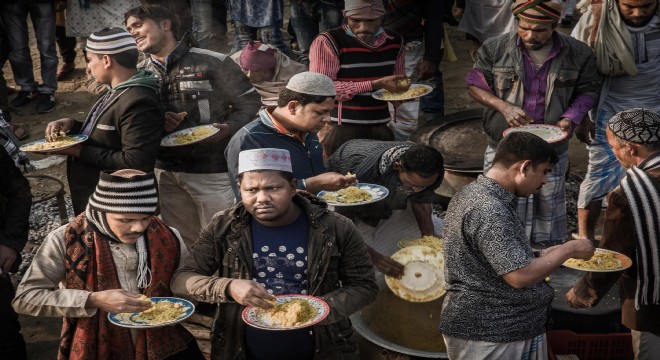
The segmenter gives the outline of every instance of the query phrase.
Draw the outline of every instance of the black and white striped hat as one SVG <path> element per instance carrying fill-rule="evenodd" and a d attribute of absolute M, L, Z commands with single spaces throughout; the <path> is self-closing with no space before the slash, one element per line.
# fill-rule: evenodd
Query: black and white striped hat
<path fill-rule="evenodd" d="M 142 175 L 134 175 L 128 178 L 118 175 L 114 175 L 105 172 L 101 172 L 99 182 L 94 192 L 89 200 L 89 209 L 104 213 L 134 213 L 150 215 L 155 215 L 158 202 L 158 196 L 156 183 L 154 174 L 150 173 Z"/>
<path fill-rule="evenodd" d="M 105 29 L 92 33 L 87 40 L 86 47 L 87 51 L 97 54 L 108 54 L 108 55 L 120 53 L 129 50 L 133 49 L 137 50 L 136 40 L 125 30 L 117 27 L 115 28 Z"/>

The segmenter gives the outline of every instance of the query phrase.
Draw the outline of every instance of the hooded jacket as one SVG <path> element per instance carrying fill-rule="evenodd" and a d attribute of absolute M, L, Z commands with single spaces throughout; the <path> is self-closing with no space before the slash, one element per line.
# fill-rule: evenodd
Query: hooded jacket
<path fill-rule="evenodd" d="M 89 138 L 84 142 L 79 158 L 68 157 L 67 174 L 75 214 L 83 211 L 99 180 L 99 172 L 106 170 L 135 169 L 147 172 L 153 171 L 163 131 L 164 113 L 158 94 L 158 80 L 149 71 L 139 71 L 134 76 L 112 88 L 95 103 L 84 123 L 76 122 L 70 133 L 78 133 L 85 129 L 90 128 Z"/>

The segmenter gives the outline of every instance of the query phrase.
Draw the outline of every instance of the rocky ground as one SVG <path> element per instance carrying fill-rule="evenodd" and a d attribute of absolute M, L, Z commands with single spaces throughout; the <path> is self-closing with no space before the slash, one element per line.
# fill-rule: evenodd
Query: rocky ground
<path fill-rule="evenodd" d="M 85 63 L 80 51 L 76 61 L 77 69 L 63 81 L 59 82 L 59 88 L 56 94 L 56 108 L 48 114 L 36 114 L 34 102 L 13 114 L 13 122 L 29 130 L 31 134 L 25 142 L 41 139 L 48 122 L 65 117 L 84 119 L 96 96 L 87 91 L 85 84 Z M 458 60 L 454 62 L 443 62 L 444 82 L 446 105 L 446 114 L 479 107 L 465 92 L 464 76 L 471 67 L 469 51 L 470 43 L 464 40 L 464 35 L 449 27 L 449 35 Z M 38 318 L 27 316 L 20 316 L 23 327 L 22 332 L 28 344 L 29 359 L 55 359 L 58 342 L 61 319 Z M 30 221 L 31 227 L 28 244 L 23 252 L 24 261 L 19 271 L 12 279 L 18 281 L 47 233 L 60 226 L 60 215 L 56 199 L 51 199 L 34 205 Z M 573 139 L 570 152 L 571 174 L 567 187 L 570 200 L 567 207 L 571 231 L 575 229 L 575 202 L 580 179 L 586 171 L 587 157 L 585 146 Z M 35 155 L 29 155 L 39 168 L 30 175 L 46 175 L 60 180 L 66 185 L 65 165 L 61 157 L 46 157 Z M 55 182 L 37 179 L 32 182 L 35 199 L 39 199 L 59 189 Z M 39 55 L 36 48 L 36 44 L 32 37 L 31 47 L 37 81 L 40 81 Z M 14 86 L 11 70 L 8 62 L 3 69 L 10 86 Z M 74 216 L 67 200 L 68 217 Z"/>

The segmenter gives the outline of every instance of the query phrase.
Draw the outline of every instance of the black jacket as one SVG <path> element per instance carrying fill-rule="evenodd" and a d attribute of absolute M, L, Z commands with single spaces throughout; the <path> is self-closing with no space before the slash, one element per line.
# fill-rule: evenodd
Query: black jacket
<path fill-rule="evenodd" d="M 29 223 L 29 218 L 32 202 L 32 197 L 29 183 L 18 168 L 15 165 L 13 160 L 4 149 L 0 145 L 0 180 L 0 244 L 7 246 L 19 252 L 23 249 L 28 239 Z"/>
<path fill-rule="evenodd" d="M 157 92 L 147 87 L 135 86 L 114 91 L 108 103 L 104 108 L 88 140 L 84 144 L 79 158 L 68 157 L 67 173 L 74 211 L 77 214 L 83 211 L 99 180 L 99 172 L 105 170 L 135 169 L 147 172 L 153 171 L 163 131 L 163 110 Z M 80 132 L 83 124 L 77 121 L 72 133 Z"/>
<path fill-rule="evenodd" d="M 226 55 L 208 50 L 190 47 L 181 41 L 168 57 L 166 68 L 150 57 L 137 66 L 152 71 L 161 81 L 161 97 L 167 111 L 180 112 L 187 112 L 187 115 L 175 131 L 209 123 L 224 123 L 229 125 L 231 135 L 254 119 L 261 105 L 260 96 L 237 64 Z M 218 141 L 204 141 L 190 145 L 175 147 L 164 147 L 160 150 L 156 167 L 171 171 L 193 173 L 222 173 L 228 171 L 224 152 L 231 136 Z"/>

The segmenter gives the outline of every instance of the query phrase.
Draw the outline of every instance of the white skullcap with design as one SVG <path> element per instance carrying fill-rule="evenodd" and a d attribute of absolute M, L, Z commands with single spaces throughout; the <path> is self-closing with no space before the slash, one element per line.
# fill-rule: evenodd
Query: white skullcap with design
<path fill-rule="evenodd" d="M 292 165 L 289 151 L 284 149 L 269 148 L 245 150 L 239 153 L 238 170 L 238 174 L 240 174 L 248 171 L 263 170 L 269 170 L 282 171 L 292 173 Z"/>

